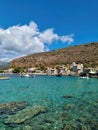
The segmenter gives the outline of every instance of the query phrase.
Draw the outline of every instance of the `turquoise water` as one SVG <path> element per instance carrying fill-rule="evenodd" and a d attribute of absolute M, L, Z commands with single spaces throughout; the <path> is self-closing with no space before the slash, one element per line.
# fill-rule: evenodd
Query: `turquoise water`
<path fill-rule="evenodd" d="M 9 115 L 13 115 L 14 114 L 7 113 L 7 114 L 4 118 L 4 113 L 0 116 L 1 120 L 1 126 L 0 126 L 2 130 L 4 129 L 7 130 L 32 130 L 49 130 L 80 130 L 98 130 L 98 79 L 96 78 L 85 79 L 81 79 L 78 77 L 74 77 L 64 76 L 60 77 L 52 76 L 37 76 L 33 78 L 22 78 L 17 75 L 10 75 L 11 78 L 8 80 L 0 80 L 0 102 L 1 104 L 5 103 L 18 102 L 26 102 L 31 106 L 45 106 L 47 110 L 45 113 L 40 113 L 33 117 L 21 123 L 8 123 L 8 124 L 4 122 L 5 118 L 8 118 Z M 14 113 L 15 114 L 18 112 Z"/>

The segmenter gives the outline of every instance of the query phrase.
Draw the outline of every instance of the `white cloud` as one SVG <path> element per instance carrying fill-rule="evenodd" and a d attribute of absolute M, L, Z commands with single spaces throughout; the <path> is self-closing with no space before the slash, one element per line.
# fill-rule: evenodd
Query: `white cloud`
<path fill-rule="evenodd" d="M 57 35 L 59 34 L 54 33 L 54 30 L 52 28 L 44 30 L 43 32 L 40 32 L 38 27 L 37 24 L 32 21 L 32 22 L 29 23 L 29 25 L 25 25 L 21 26 L 18 25 L 10 27 L 6 29 L 0 28 L 0 60 L 4 61 L 6 60 L 10 60 L 21 56 L 30 54 L 38 52 L 43 52 L 49 50 L 49 46 L 51 43 L 52 45 L 54 41 L 59 41 L 59 40 L 63 42 L 64 43 L 68 42 L 69 43 L 73 42 L 73 35 L 61 36 Z"/>
<path fill-rule="evenodd" d="M 74 35 L 72 33 L 71 35 L 63 36 L 60 37 L 60 38 L 63 43 L 68 42 L 69 44 L 73 42 L 74 41 L 73 38 Z"/>
<path fill-rule="evenodd" d="M 44 31 L 45 32 L 40 33 L 39 37 L 42 42 L 50 44 L 54 41 L 57 40 L 59 40 L 59 36 L 53 32 L 53 29 L 48 29 Z"/>

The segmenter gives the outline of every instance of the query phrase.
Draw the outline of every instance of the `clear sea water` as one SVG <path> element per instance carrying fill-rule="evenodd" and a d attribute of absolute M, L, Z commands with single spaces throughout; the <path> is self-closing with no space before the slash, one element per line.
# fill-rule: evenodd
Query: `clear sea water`
<path fill-rule="evenodd" d="M 1 117 L 0 130 L 6 129 L 5 130 L 35 130 L 65 130 L 98 130 L 98 78 L 82 79 L 78 77 L 62 76 L 63 77 L 49 76 L 36 76 L 33 78 L 21 78 L 20 76 L 16 75 L 9 75 L 11 79 L 7 80 L 0 80 L 0 102 L 1 104 L 11 102 L 22 102 L 24 101 L 30 104 L 31 106 L 36 105 L 44 106 L 48 109 L 46 113 L 42 113 L 30 119 L 30 121 L 27 121 L 21 124 L 4 124 L 2 117 L 1 115 L 0 119 Z"/>

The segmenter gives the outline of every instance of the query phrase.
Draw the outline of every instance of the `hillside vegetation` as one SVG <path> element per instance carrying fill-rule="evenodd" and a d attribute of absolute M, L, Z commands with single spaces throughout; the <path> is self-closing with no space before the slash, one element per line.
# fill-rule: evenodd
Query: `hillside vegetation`
<path fill-rule="evenodd" d="M 48 66 L 54 67 L 52 66 L 60 65 L 65 64 L 63 65 L 70 64 L 73 62 L 79 63 L 83 63 L 85 66 L 89 67 L 93 67 L 98 66 L 98 42 L 94 42 L 94 43 L 85 44 L 77 46 L 74 46 L 66 48 L 61 49 L 48 52 L 39 53 L 35 54 L 27 55 L 29 56 L 22 57 L 18 59 L 16 59 L 10 62 L 9 67 L 22 67 L 26 68 L 31 67 Z"/>

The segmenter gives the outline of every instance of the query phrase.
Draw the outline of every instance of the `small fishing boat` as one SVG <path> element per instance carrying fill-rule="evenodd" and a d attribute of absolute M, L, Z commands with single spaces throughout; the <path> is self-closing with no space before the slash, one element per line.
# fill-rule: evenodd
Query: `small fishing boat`
<path fill-rule="evenodd" d="M 20 74 L 21 77 L 25 77 L 30 78 L 31 77 L 35 77 L 35 75 L 32 75 L 28 73 L 24 74 Z"/>
<path fill-rule="evenodd" d="M 8 80 L 10 78 L 5 76 L 0 76 L 0 80 Z"/>
<path fill-rule="evenodd" d="M 30 74 L 26 73 L 28 74 L 20 74 L 21 77 L 31 77 Z"/>
<path fill-rule="evenodd" d="M 84 77 L 81 76 L 78 78 L 89 79 L 89 76 L 82 76 Z"/>

